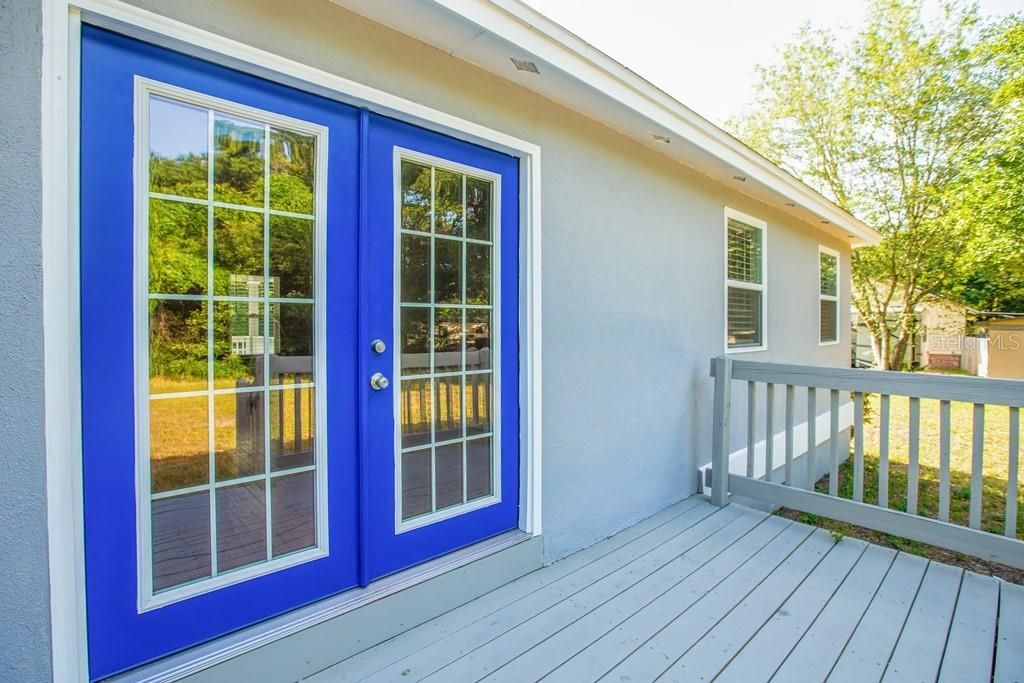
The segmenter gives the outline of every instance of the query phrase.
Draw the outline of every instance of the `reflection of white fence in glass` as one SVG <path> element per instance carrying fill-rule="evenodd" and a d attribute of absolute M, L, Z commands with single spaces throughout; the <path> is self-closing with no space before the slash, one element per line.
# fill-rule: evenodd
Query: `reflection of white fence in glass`
<path fill-rule="evenodd" d="M 312 391 L 301 385 L 303 375 L 310 376 L 313 371 L 313 356 L 290 357 L 270 355 L 269 373 L 271 384 L 278 385 L 296 384 L 292 389 L 283 388 L 272 392 L 281 400 L 272 401 L 269 407 L 261 400 L 252 400 L 261 393 L 236 393 L 236 437 L 238 446 L 249 443 L 262 441 L 267 410 L 271 410 L 271 439 L 272 453 L 278 455 L 288 454 L 291 459 L 299 459 L 307 454 L 312 463 L 314 398 Z M 236 380 L 236 387 L 243 388 L 263 384 L 263 356 L 255 358 L 254 375 L 257 379 L 252 382 L 244 379 Z M 290 440 L 286 438 L 285 423 L 289 401 L 292 410 L 293 435 Z M 310 422 L 306 430 L 303 426 L 304 418 Z M 294 382 L 288 382 L 289 376 Z M 308 431 L 308 439 L 304 433 Z"/>
<path fill-rule="evenodd" d="M 491 365 L 491 351 L 489 347 L 480 349 L 466 349 L 466 367 L 468 371 L 490 369 Z M 436 367 L 458 367 L 461 363 L 461 351 L 452 351 L 448 352 L 436 352 L 434 355 Z M 403 353 L 401 357 L 402 367 L 429 367 L 430 353 Z"/>

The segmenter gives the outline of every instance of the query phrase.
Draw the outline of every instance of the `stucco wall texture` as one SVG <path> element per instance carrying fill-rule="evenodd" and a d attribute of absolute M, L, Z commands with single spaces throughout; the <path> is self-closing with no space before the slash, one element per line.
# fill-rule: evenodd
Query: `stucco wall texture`
<path fill-rule="evenodd" d="M 41 231 L 40 108 L 41 86 L 41 5 L 39 0 L 0 0 L 0 211 L 0 318 L 3 322 L 3 351 L 0 355 L 0 517 L 0 609 L 3 643 L 0 649 L 0 681 L 42 681 L 50 679 L 48 575 L 45 490 Z"/>
<path fill-rule="evenodd" d="M 743 354 L 742 358 L 845 366 L 849 358 L 849 291 L 843 279 L 840 345 L 818 345 L 818 244 L 840 250 L 843 271 L 850 265 L 848 247 L 776 209 L 732 191 L 599 123 L 441 52 L 322 0 L 293 0 L 285 13 L 277 0 L 221 0 L 215 3 L 167 3 L 162 0 L 130 0 L 143 7 L 537 143 L 543 148 L 543 510 L 545 557 L 550 561 L 589 545 L 696 491 L 698 466 L 710 460 L 711 384 L 708 359 L 724 350 L 724 206 L 767 220 L 767 351 Z M 0 600 L 5 645 L 0 650 L 0 680 L 32 681 L 50 679 L 44 442 L 42 288 L 40 216 L 40 70 L 42 49 L 40 0 L 0 0 L 0 189 L 0 320 L 4 321 L 5 346 L 0 365 L 0 493 L 0 544 L 4 556 Z"/>
<path fill-rule="evenodd" d="M 215 3 L 168 3 L 157 0 L 131 0 L 140 6 L 534 142 L 542 147 L 543 277 L 543 518 L 546 557 L 551 561 L 591 544 L 696 491 L 696 466 L 710 459 L 711 391 L 708 360 L 724 348 L 724 205 L 768 221 L 768 352 L 744 354 L 743 358 L 841 365 L 849 362 L 848 321 L 843 317 L 841 344 L 822 348 L 818 343 L 818 243 L 840 250 L 845 273 L 850 261 L 847 247 L 777 210 L 728 189 L 590 119 L 444 53 L 332 4 L 310 0 L 294 0 L 283 13 L 275 0 L 226 0 Z M 849 309 L 849 293 L 844 287 L 840 311 Z"/>

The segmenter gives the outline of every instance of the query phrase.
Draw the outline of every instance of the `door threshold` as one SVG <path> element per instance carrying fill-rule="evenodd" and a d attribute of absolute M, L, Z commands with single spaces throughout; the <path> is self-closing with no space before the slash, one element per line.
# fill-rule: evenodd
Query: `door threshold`
<path fill-rule="evenodd" d="M 535 538 L 522 530 L 512 530 L 378 580 L 365 587 L 358 587 L 267 620 L 241 630 L 118 675 L 107 680 L 119 682 L 161 683 L 180 680 L 353 611 L 372 603 Z M 467 602 L 478 596 L 472 594 L 463 602 Z M 414 626 L 407 624 L 401 630 Z"/>

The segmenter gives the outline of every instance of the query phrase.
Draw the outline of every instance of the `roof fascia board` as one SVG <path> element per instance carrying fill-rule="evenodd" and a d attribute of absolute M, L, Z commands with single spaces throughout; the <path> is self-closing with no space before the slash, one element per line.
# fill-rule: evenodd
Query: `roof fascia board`
<path fill-rule="evenodd" d="M 516 0 L 428 0 L 558 68 L 573 78 L 640 114 L 654 125 L 660 126 L 685 139 L 747 176 L 850 233 L 858 243 L 875 244 L 881 239 L 878 233 L 784 170 L 620 64 L 546 17 Z"/>

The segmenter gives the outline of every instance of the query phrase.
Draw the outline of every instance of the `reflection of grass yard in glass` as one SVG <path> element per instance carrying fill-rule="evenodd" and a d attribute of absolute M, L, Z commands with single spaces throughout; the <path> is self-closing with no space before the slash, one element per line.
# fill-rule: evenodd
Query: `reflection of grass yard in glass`
<path fill-rule="evenodd" d="M 209 479 L 209 439 L 208 400 L 206 396 L 152 400 L 150 404 L 150 453 L 153 491 L 164 491 L 207 483 Z M 219 470 L 231 477 L 241 474 L 252 474 L 251 468 L 240 471 L 240 467 L 252 460 L 252 449 L 263 455 L 263 426 L 255 422 L 255 441 L 250 444 L 246 425 L 250 418 L 247 414 L 239 419 L 236 408 L 239 399 L 237 394 L 214 395 L 214 434 L 217 447 L 216 455 Z M 271 392 L 272 399 L 266 410 L 266 419 L 270 419 L 272 440 L 283 443 L 279 450 L 286 452 L 311 448 L 314 425 L 314 392 L 309 388 L 299 390 L 299 424 L 296 425 L 296 391 L 289 388 Z M 182 386 L 180 381 L 159 379 L 161 388 Z M 216 382 L 216 388 L 234 387 L 233 379 Z M 236 455 L 236 447 L 241 446 L 250 450 L 239 459 Z M 296 442 L 296 429 L 302 436 L 301 445 Z M 279 405 L 277 397 L 283 398 Z"/>

